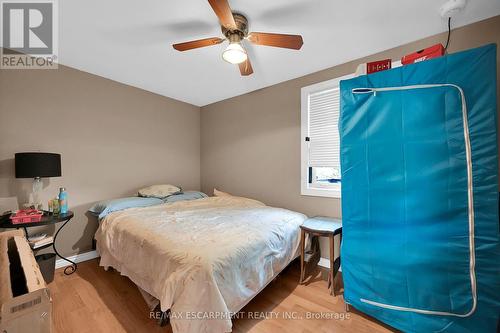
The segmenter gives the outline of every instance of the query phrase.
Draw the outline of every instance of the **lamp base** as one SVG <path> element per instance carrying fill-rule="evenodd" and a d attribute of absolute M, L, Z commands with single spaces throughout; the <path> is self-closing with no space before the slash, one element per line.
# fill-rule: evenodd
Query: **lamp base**
<path fill-rule="evenodd" d="M 32 187 L 33 201 L 34 208 L 42 210 L 43 209 L 43 205 L 41 201 L 41 197 L 40 197 L 43 186 L 42 180 L 39 176 L 33 179 Z"/>

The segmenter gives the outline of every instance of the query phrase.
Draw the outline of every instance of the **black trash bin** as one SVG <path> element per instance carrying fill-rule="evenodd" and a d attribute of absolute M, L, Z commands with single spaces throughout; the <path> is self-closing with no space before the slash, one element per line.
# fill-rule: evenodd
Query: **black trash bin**
<path fill-rule="evenodd" d="M 55 268 L 56 254 L 54 253 L 48 253 L 44 254 L 38 255 L 35 258 L 40 268 L 40 270 L 44 279 L 46 283 L 49 283 L 53 281 Z"/>

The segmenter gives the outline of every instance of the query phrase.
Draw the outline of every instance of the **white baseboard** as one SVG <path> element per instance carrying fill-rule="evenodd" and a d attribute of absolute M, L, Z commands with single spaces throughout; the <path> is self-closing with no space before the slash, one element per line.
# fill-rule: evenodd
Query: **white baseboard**
<path fill-rule="evenodd" d="M 330 264 L 329 259 L 321 257 L 318 263 L 318 265 L 324 268 L 328 269 L 330 268 Z"/>
<path fill-rule="evenodd" d="M 94 259 L 99 257 L 98 251 L 94 250 L 93 250 L 68 257 L 68 259 L 77 263 Z M 55 265 L 55 269 L 57 269 L 65 267 L 70 265 L 71 264 L 67 261 L 63 259 L 57 259 Z M 330 268 L 330 264 L 329 259 L 321 257 L 318 263 L 318 265 L 324 268 L 328 269 Z M 306 255 L 306 261 L 308 261 L 309 257 L 310 256 Z M 339 271 L 341 271 L 341 267 L 340 266 Z"/>
<path fill-rule="evenodd" d="M 94 251 L 90 251 L 71 256 L 67 257 L 70 260 L 77 263 L 97 258 L 99 257 L 99 255 L 96 250 L 92 250 Z M 62 268 L 71 265 L 68 261 L 65 260 L 60 258 L 61 259 L 57 259 L 55 265 L 55 269 Z"/>
<path fill-rule="evenodd" d="M 329 259 L 321 257 L 318 263 L 318 265 L 326 269 L 330 269 L 330 263 Z M 310 254 L 306 254 L 305 261 L 309 261 L 310 257 Z M 341 267 L 339 267 L 339 271 L 342 271 Z"/>

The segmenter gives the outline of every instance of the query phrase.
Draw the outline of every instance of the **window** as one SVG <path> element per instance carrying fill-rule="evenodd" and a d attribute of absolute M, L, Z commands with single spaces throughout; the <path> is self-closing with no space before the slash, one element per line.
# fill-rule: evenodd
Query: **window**
<path fill-rule="evenodd" d="M 302 88 L 301 93 L 301 165 L 301 194 L 306 195 L 332 197 L 340 198 L 341 181 L 340 158 L 340 139 L 338 129 L 338 124 L 340 112 L 340 95 L 339 84 L 341 80 L 352 78 L 353 74 Z"/>

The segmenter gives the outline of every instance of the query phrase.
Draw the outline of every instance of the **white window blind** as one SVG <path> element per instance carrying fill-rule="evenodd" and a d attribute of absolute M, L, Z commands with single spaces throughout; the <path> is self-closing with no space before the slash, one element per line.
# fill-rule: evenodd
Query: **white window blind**
<path fill-rule="evenodd" d="M 341 196 L 340 143 L 340 138 L 338 127 L 340 112 L 340 91 L 339 87 L 341 80 L 349 79 L 354 76 L 350 74 L 301 88 L 301 194 L 305 195 L 340 198 Z"/>
<path fill-rule="evenodd" d="M 338 125 L 340 109 L 340 89 L 338 87 L 310 94 L 308 99 L 309 129 L 309 167 L 331 167 L 340 169 L 340 141 L 338 129 Z"/>

